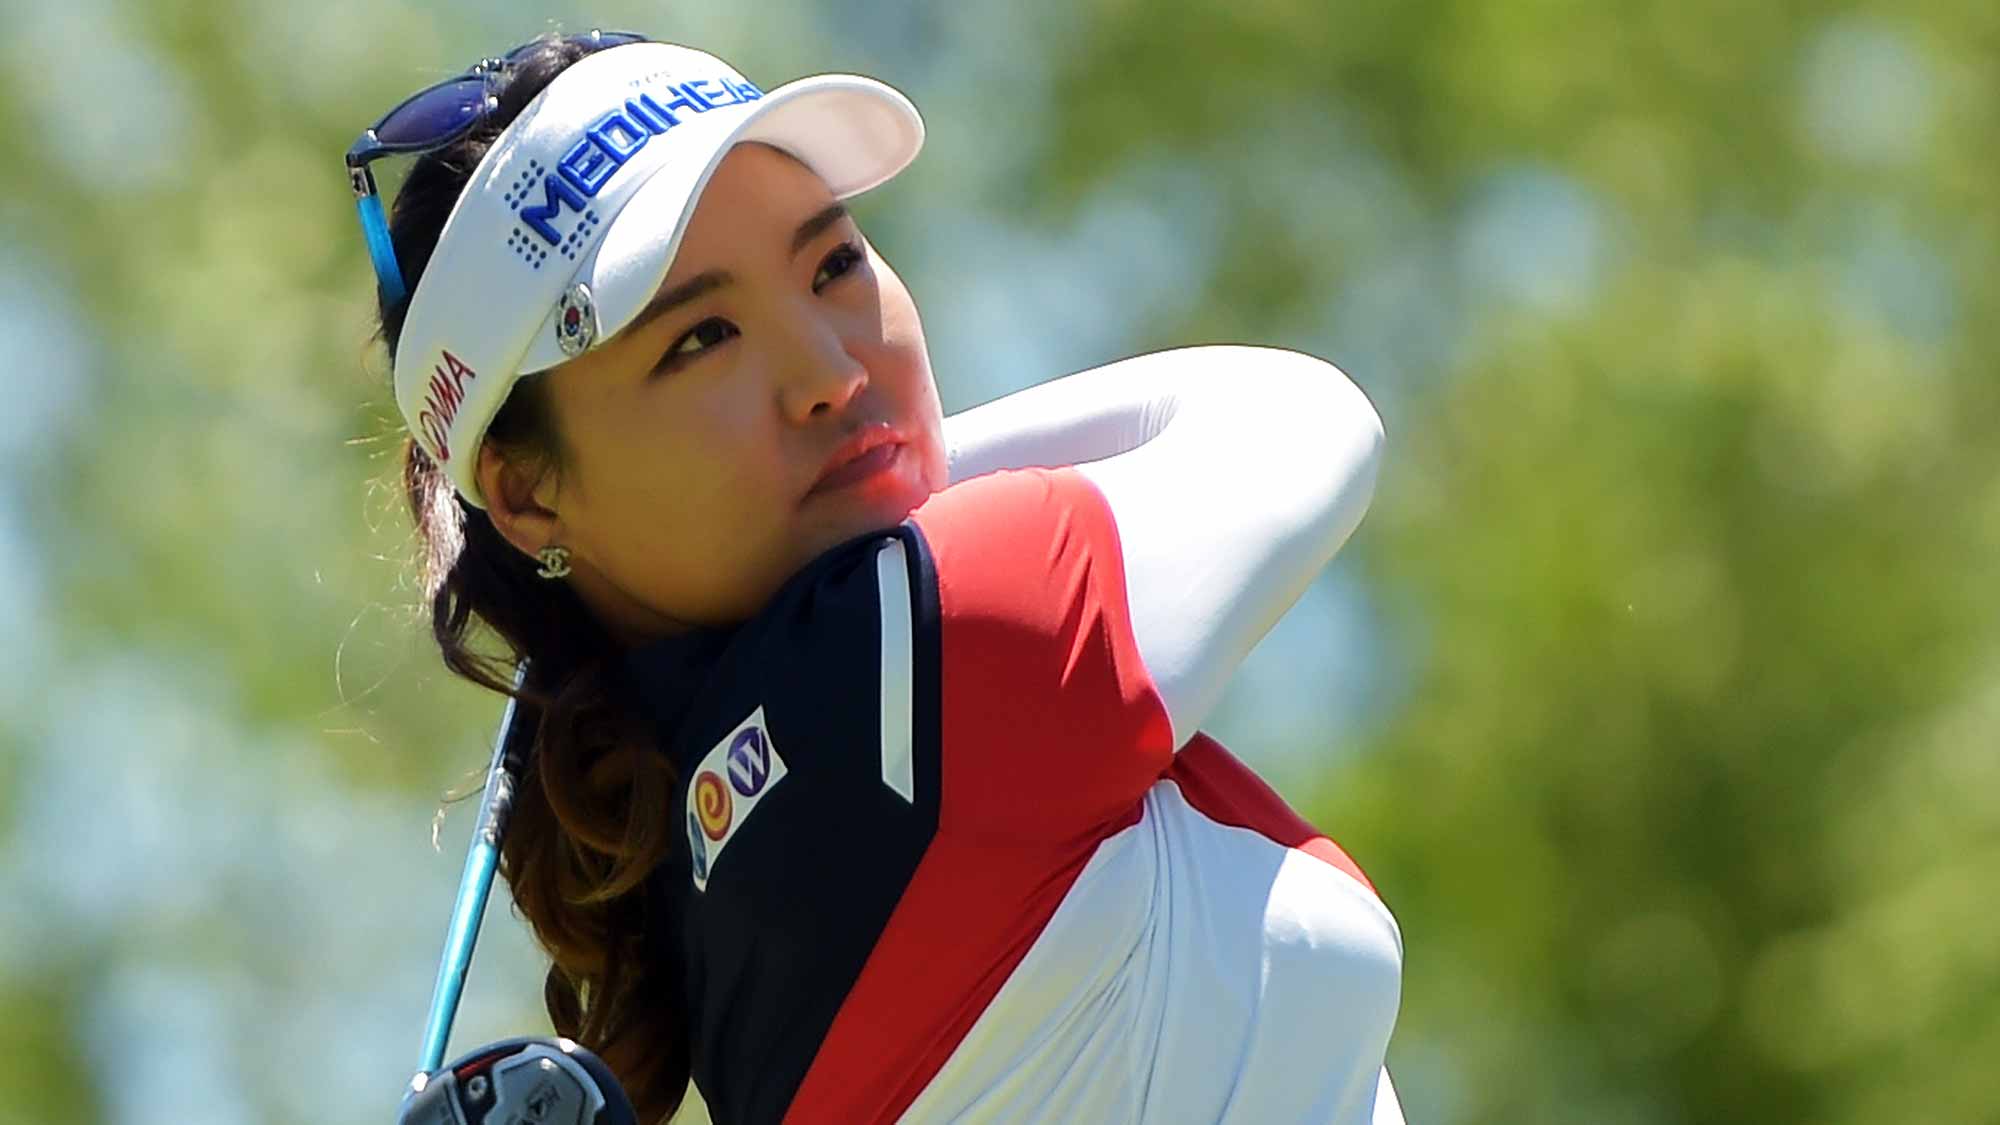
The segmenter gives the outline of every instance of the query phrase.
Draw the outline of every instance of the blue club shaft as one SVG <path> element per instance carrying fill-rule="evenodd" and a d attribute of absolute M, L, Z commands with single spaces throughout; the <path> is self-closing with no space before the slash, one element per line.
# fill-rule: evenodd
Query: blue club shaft
<path fill-rule="evenodd" d="M 511 812 L 515 779 L 508 755 L 518 702 L 510 697 L 502 719 L 467 858 L 447 932 L 444 952 L 431 1002 L 419 1071 L 426 1074 L 441 1066 L 497 868 L 500 844 Z M 517 692 L 525 679 L 525 663 L 517 669 L 515 685 Z"/>

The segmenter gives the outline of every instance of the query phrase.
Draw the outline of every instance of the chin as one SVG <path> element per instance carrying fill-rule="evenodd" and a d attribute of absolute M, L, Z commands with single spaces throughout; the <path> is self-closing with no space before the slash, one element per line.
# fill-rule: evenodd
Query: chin
<path fill-rule="evenodd" d="M 853 536 L 873 531 L 892 529 L 901 523 L 930 496 L 928 490 L 913 486 L 897 494 L 873 497 L 857 514 L 851 526 Z"/>
<path fill-rule="evenodd" d="M 901 463 L 871 479 L 817 500 L 818 513 L 812 523 L 815 531 L 809 535 L 810 558 L 838 544 L 869 533 L 894 529 L 936 491 L 921 458 L 906 451 Z"/>
<path fill-rule="evenodd" d="M 881 513 L 890 519 L 889 527 L 898 524 L 942 487 L 942 481 L 934 482 L 917 457 L 913 455 L 908 458 L 909 470 L 907 475 L 899 475 L 898 487 L 892 495 L 885 497 Z"/>

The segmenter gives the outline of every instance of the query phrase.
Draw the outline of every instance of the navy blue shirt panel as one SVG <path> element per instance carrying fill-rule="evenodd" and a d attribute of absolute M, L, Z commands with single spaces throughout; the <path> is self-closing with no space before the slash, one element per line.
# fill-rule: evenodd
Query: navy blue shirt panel
<path fill-rule="evenodd" d="M 758 617 L 735 629 L 699 631 L 635 649 L 626 666 L 681 777 L 669 810 L 682 841 L 655 875 L 655 890 L 666 911 L 662 952 L 682 965 L 694 1079 L 718 1124 L 780 1122 L 936 831 L 941 786 L 938 592 L 933 558 L 914 523 L 842 544 L 821 556 L 787 583 Z M 687 810 L 697 765 L 761 706 L 768 742 L 787 769 L 736 827 L 699 889 L 688 836 L 700 830 Z M 914 802 L 884 781 L 881 739 L 881 608 L 876 556 L 894 538 L 904 543 L 911 596 Z"/>

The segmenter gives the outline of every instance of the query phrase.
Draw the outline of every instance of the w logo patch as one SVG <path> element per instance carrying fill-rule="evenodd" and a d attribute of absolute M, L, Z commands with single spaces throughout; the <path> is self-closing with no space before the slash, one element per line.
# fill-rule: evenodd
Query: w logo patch
<path fill-rule="evenodd" d="M 736 792 L 746 798 L 755 796 L 763 790 L 769 779 L 773 757 L 768 737 L 758 725 L 741 730 L 731 741 L 727 757 L 727 765 L 730 782 Z"/>
<path fill-rule="evenodd" d="M 764 798 L 789 772 L 773 743 L 760 705 L 699 761 L 688 789 L 686 816 L 694 885 L 704 892 L 722 853 Z"/>

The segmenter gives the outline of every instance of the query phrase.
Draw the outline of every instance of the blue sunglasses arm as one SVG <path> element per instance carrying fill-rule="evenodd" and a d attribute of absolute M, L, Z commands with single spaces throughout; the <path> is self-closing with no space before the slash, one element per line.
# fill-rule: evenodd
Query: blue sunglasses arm
<path fill-rule="evenodd" d="M 406 293 L 379 195 L 372 193 L 356 198 L 356 206 L 378 282 L 384 307 L 393 307 L 404 299 Z"/>

